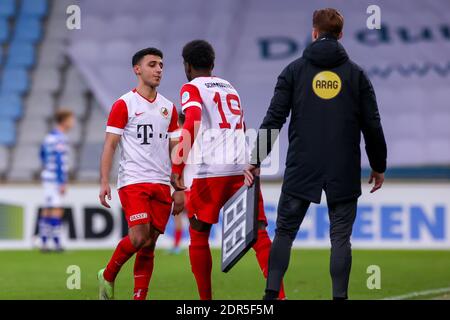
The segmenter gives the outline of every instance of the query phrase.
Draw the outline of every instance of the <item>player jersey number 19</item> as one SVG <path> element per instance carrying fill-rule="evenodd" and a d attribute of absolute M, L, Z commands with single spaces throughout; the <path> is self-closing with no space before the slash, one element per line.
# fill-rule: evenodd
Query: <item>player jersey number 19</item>
<path fill-rule="evenodd" d="M 239 121 L 236 125 L 236 129 L 242 129 L 243 117 L 241 109 L 239 97 L 237 95 L 231 94 L 227 94 L 226 97 L 227 106 L 232 114 L 235 115 L 239 116 Z M 214 98 L 214 102 L 217 104 L 218 108 L 221 118 L 222 122 L 220 123 L 219 124 L 220 128 L 225 129 L 231 129 L 231 124 L 228 122 L 222 107 L 222 100 L 219 92 L 216 92 Z M 232 101 L 235 101 L 237 104 L 237 109 L 233 108 Z"/>

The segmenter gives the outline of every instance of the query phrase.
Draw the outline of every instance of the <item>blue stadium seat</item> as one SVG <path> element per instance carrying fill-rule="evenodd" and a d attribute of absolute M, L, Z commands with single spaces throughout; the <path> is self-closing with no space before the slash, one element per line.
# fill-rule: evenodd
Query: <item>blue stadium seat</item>
<path fill-rule="evenodd" d="M 42 17 L 46 15 L 48 10 L 48 5 L 47 0 L 22 0 L 22 5 L 20 9 L 20 14 L 23 15 L 31 16 Z"/>
<path fill-rule="evenodd" d="M 30 84 L 29 81 L 28 71 L 24 68 L 5 68 L 1 77 L 0 93 L 15 93 L 22 94 L 28 90 Z"/>
<path fill-rule="evenodd" d="M 8 119 L 6 119 L 0 118 L 0 145 L 9 146 L 11 146 L 15 144 L 16 138 L 16 130 L 15 121 Z"/>
<path fill-rule="evenodd" d="M 34 45 L 28 42 L 14 42 L 9 46 L 8 56 L 6 60 L 6 67 L 24 67 L 28 68 L 34 65 L 35 61 L 35 49 Z"/>
<path fill-rule="evenodd" d="M 8 41 L 10 32 L 9 24 L 6 18 L 0 16 L 0 44 L 2 44 Z M 0 2 L 1 4 L 1 0 Z"/>
<path fill-rule="evenodd" d="M 0 17 L 6 17 L 8 18 L 14 15 L 16 10 L 16 1 L 14 0 L 1 0 L 0 3 Z"/>
<path fill-rule="evenodd" d="M 0 94 L 0 119 L 9 119 L 16 120 L 22 116 L 23 109 L 22 104 L 22 100 L 20 96 L 16 94 Z"/>
<path fill-rule="evenodd" d="M 36 42 L 40 40 L 42 36 L 42 23 L 39 18 L 22 16 L 17 20 L 15 28 L 15 32 L 13 37 L 13 41 L 27 41 Z"/>

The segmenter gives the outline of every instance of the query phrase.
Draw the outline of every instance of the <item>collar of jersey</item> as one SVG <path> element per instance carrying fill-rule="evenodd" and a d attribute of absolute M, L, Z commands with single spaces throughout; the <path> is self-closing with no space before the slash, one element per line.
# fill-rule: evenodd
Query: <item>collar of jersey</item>
<path fill-rule="evenodd" d="M 156 101 L 158 94 L 158 92 L 156 92 L 155 98 L 152 100 L 149 99 L 145 97 L 138 92 L 136 88 L 135 88 L 131 91 L 135 93 L 136 93 L 141 97 L 150 103 L 154 103 Z"/>

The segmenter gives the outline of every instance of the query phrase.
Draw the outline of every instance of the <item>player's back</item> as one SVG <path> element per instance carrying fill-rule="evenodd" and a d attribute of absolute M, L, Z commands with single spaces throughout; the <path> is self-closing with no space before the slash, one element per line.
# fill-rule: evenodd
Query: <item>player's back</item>
<path fill-rule="evenodd" d="M 181 91 L 182 111 L 191 106 L 201 107 L 202 116 L 201 122 L 194 145 L 188 159 L 188 163 L 192 163 L 196 165 L 196 172 L 194 176 L 199 178 L 206 177 L 239 175 L 243 173 L 244 166 L 247 162 L 247 149 L 244 128 L 244 118 L 239 95 L 235 88 L 226 80 L 216 77 L 197 77 L 190 82 L 184 85 Z"/>

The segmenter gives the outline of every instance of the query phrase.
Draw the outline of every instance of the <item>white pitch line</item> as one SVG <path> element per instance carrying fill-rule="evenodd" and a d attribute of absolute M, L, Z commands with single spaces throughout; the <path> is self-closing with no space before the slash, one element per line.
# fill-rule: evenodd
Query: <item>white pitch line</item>
<path fill-rule="evenodd" d="M 381 300 L 401 300 L 410 299 L 416 297 L 431 295 L 437 294 L 446 293 L 450 292 L 450 287 L 446 287 L 448 288 L 443 288 L 433 289 L 416 292 L 414 292 L 398 296 L 396 296 L 384 298 Z"/>

